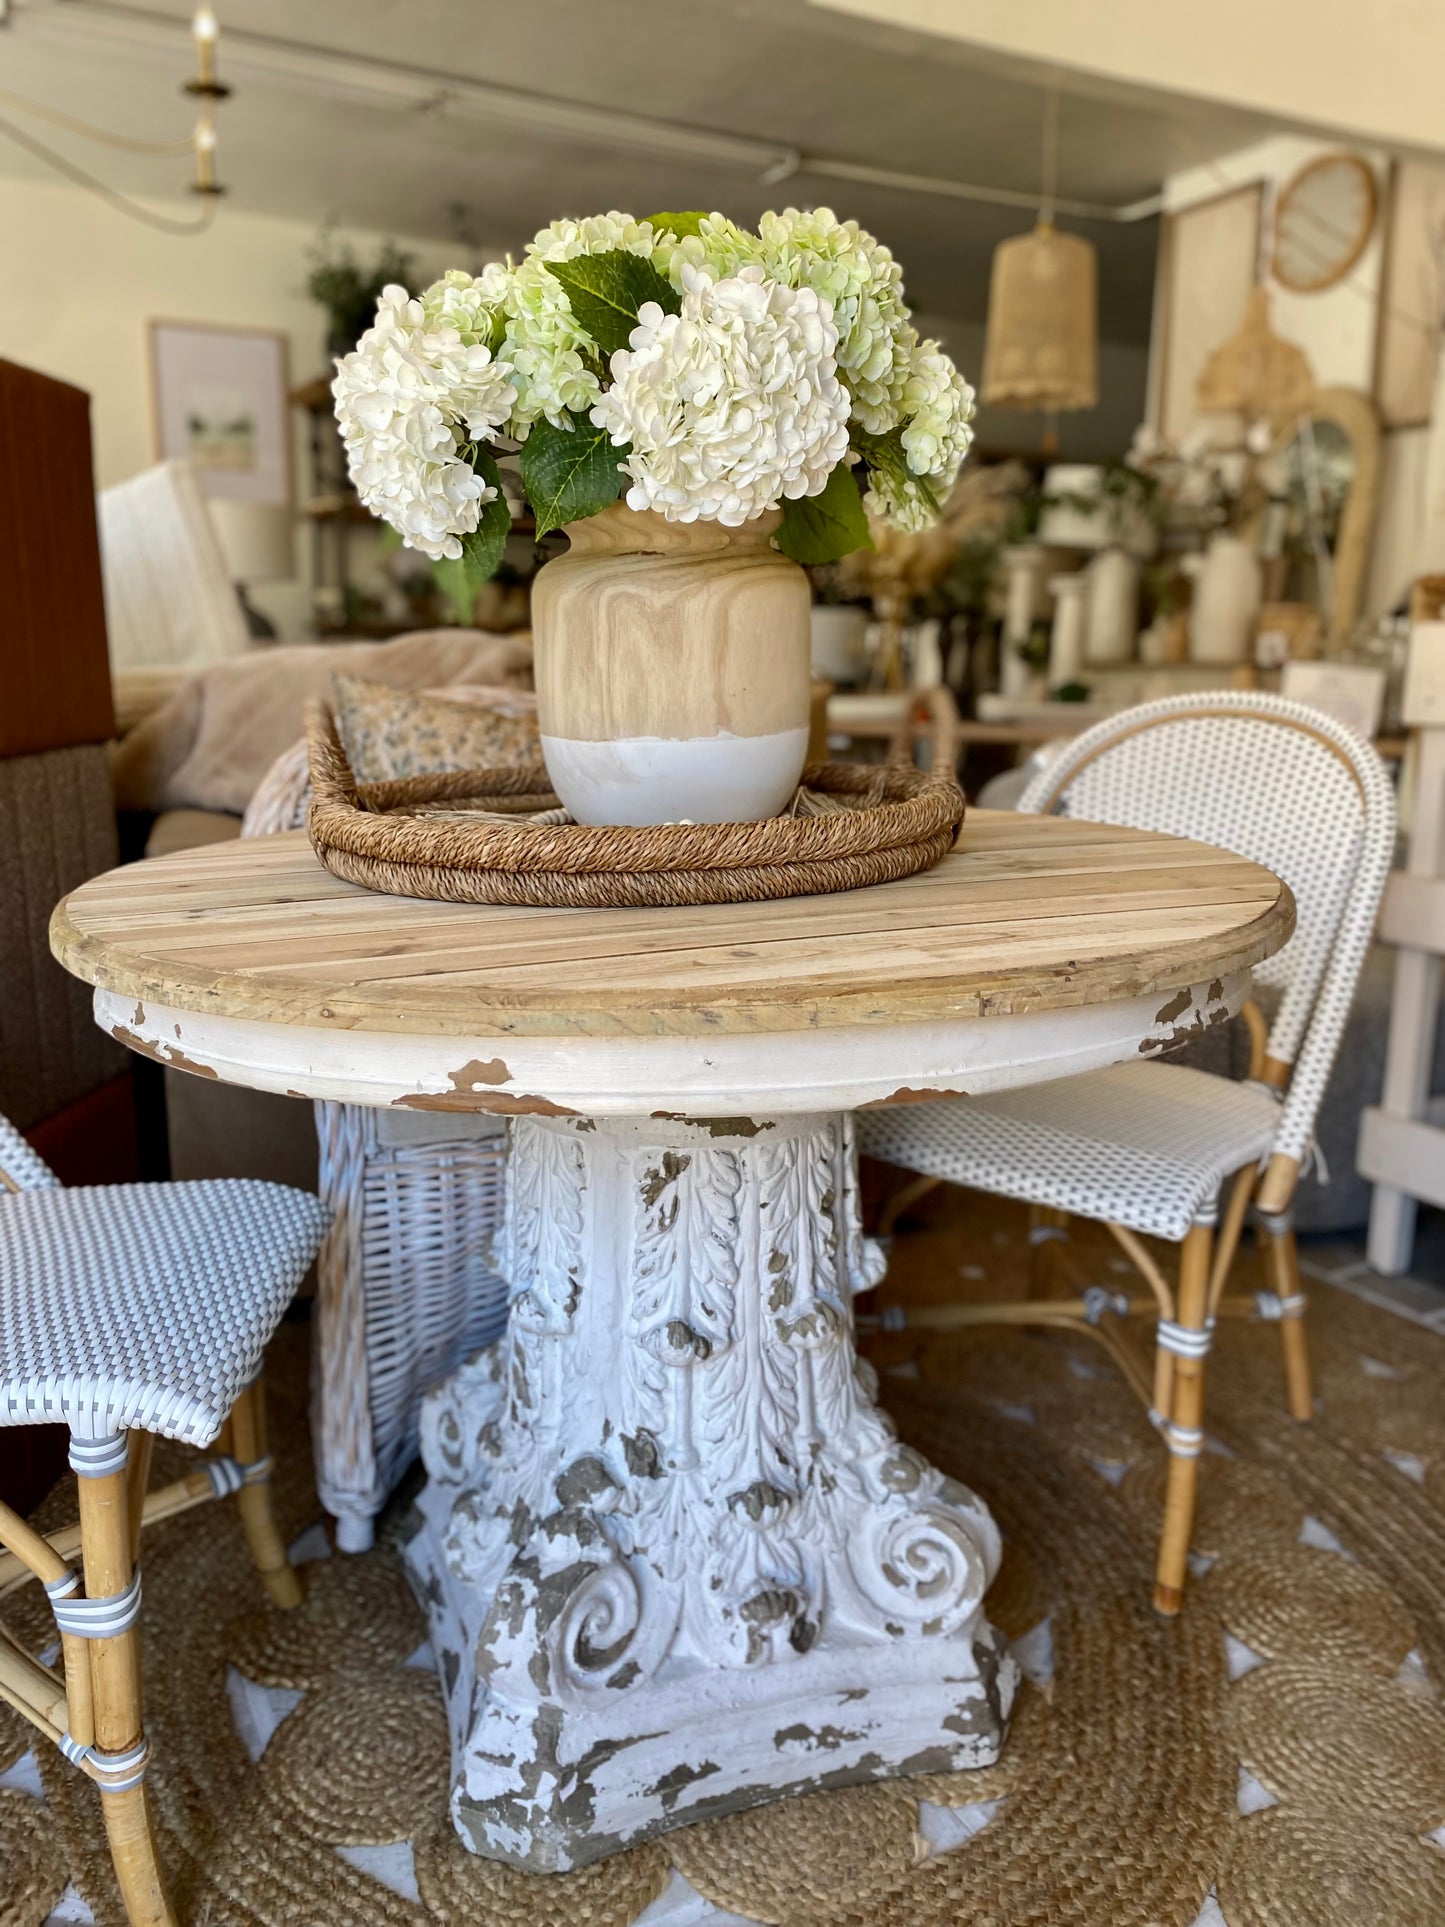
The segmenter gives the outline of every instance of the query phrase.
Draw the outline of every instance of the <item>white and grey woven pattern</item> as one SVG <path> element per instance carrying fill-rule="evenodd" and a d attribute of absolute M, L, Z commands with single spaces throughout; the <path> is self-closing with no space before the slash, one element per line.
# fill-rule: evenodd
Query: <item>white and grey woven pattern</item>
<path fill-rule="evenodd" d="M 244 813 L 240 833 L 243 838 L 279 833 L 306 826 L 311 790 L 308 744 L 303 737 L 275 760 L 252 795 Z"/>
<path fill-rule="evenodd" d="M 1074 817 L 1194 837 L 1260 862 L 1287 881 L 1296 899 L 1297 929 L 1289 944 L 1255 971 L 1259 980 L 1285 986 L 1268 1044 L 1272 1056 L 1294 1065 L 1273 1148 L 1296 1159 L 1304 1157 L 1366 954 L 1394 850 L 1395 816 L 1392 788 L 1378 756 L 1357 734 L 1316 709 L 1269 694 L 1220 691 L 1188 695 L 1139 706 L 1092 727 L 1029 785 L 1018 805 L 1022 811 L 1058 810 Z"/>
<path fill-rule="evenodd" d="M 19 1131 L 4 1116 L 0 1114 L 0 1193 L 9 1190 L 24 1191 L 58 1188 L 61 1181 Z"/>
<path fill-rule="evenodd" d="M 508 1293 L 489 1252 L 505 1206 L 506 1122 L 488 1117 L 397 1118 L 358 1106 L 321 1102 L 316 1107 L 320 1163 L 318 1187 L 334 1216 L 319 1258 L 317 1332 L 320 1360 L 315 1433 L 318 1486 L 324 1504 L 345 1526 L 342 1537 L 350 1549 L 359 1549 L 375 1514 L 416 1454 L 421 1401 L 430 1388 L 505 1329 Z"/>
<path fill-rule="evenodd" d="M 319 1246 L 328 1215 L 316 1197 L 281 1186 L 252 1180 L 211 1180 L 188 1183 L 38 1189 L 0 1198 L 0 1423 L 65 1422 L 79 1436 L 101 1437 L 135 1426 L 204 1447 L 212 1441 L 242 1388 L 256 1372 L 265 1346 Z"/>
<path fill-rule="evenodd" d="M 416 1454 L 421 1399 L 435 1383 L 500 1334 L 506 1323 L 507 1289 L 490 1262 L 490 1240 L 502 1221 L 506 1153 L 505 1125 L 501 1120 L 457 1117 L 422 1142 L 386 1141 L 381 1121 L 366 1107 L 319 1101 L 315 1107 L 320 1158 L 318 1187 L 334 1217 L 318 1261 L 317 1339 L 320 1365 L 313 1427 L 318 1489 L 347 1550 L 365 1549 L 374 1517 Z M 311 790 L 305 741 L 279 756 L 250 800 L 242 825 L 243 838 L 305 827 Z"/>
<path fill-rule="evenodd" d="M 1143 1063 L 1123 1065 L 980 1099 L 941 1101 L 860 1112 L 857 1121 L 859 1151 L 921 1174 L 1055 1208 L 1178 1242 L 1198 1216 L 1213 1209 L 1220 1186 L 1235 1171 L 1263 1156 L 1272 1145 L 1279 1107 L 1273 1093 L 1182 1067 Z"/>

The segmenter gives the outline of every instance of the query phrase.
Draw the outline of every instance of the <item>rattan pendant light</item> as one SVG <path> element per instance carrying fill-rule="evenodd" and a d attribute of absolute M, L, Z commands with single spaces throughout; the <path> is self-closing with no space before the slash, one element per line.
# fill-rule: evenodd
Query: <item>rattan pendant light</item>
<path fill-rule="evenodd" d="M 1250 292 L 1243 323 L 1237 333 L 1210 356 L 1198 380 L 1196 394 L 1198 409 L 1208 413 L 1236 413 L 1247 421 L 1266 420 L 1278 426 L 1308 411 L 1315 386 L 1310 362 L 1298 346 L 1274 333 L 1270 324 L 1268 292 L 1261 281 Z"/>
<path fill-rule="evenodd" d="M 1059 95 L 1051 89 L 1045 100 L 1041 205 L 1035 230 L 999 244 L 993 257 L 981 397 L 986 405 L 1052 413 L 1092 408 L 1098 401 L 1097 253 L 1092 243 L 1078 236 L 1058 232 L 1052 218 L 1056 191 Z"/>

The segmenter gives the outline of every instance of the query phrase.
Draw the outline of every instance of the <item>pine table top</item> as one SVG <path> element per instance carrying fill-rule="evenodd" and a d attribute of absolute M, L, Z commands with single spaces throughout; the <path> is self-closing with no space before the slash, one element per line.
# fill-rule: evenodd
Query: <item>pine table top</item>
<path fill-rule="evenodd" d="M 1264 868 L 1198 842 L 1057 818 L 970 811 L 955 851 L 931 872 L 843 894 L 753 904 L 605 911 L 464 905 L 378 895 L 330 876 L 301 832 L 187 850 L 112 871 L 85 884 L 59 904 L 50 927 L 53 952 L 74 975 L 128 999 L 265 1024 L 407 1034 L 561 1037 L 738 1035 L 1062 1010 L 1184 987 L 1245 970 L 1283 946 L 1294 925 L 1289 889 Z"/>

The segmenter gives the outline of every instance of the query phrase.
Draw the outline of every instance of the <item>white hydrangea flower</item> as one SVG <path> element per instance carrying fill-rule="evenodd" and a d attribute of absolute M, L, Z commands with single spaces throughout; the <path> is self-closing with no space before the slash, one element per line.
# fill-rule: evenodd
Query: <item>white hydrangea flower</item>
<path fill-rule="evenodd" d="M 853 221 L 840 222 L 830 208 L 802 211 L 790 207 L 781 213 L 765 213 L 759 225 L 760 258 L 767 274 L 791 287 L 809 286 L 831 303 L 839 335 L 838 368 L 852 396 L 854 418 L 869 432 L 884 434 L 899 423 L 903 388 L 909 372 L 910 316 L 903 299 L 901 268 L 887 248 Z"/>
<path fill-rule="evenodd" d="M 450 270 L 420 296 L 424 327 L 429 334 L 444 328 L 455 329 L 464 345 L 493 345 L 504 325 L 503 307 L 511 279 L 511 270 L 500 261 L 487 264 L 479 277 L 460 270 Z"/>
<path fill-rule="evenodd" d="M 938 519 L 936 504 L 939 498 L 930 496 L 912 475 L 877 468 L 869 470 L 869 486 L 863 495 L 866 511 L 905 533 L 917 534 L 932 526 Z"/>
<path fill-rule="evenodd" d="M 492 323 L 486 322 L 486 340 L 464 340 L 462 329 L 446 318 L 449 297 L 454 315 L 470 315 L 476 334 L 482 323 L 482 307 L 450 276 L 413 300 L 401 286 L 387 286 L 379 302 L 376 320 L 353 352 L 341 360 L 332 388 L 352 480 L 363 503 L 401 532 L 405 543 L 435 559 L 457 559 L 462 553 L 460 537 L 476 530 L 482 506 L 495 495 L 461 455 L 462 440 L 485 441 L 508 421 L 517 398 L 508 363 L 495 359 L 488 344 Z"/>
<path fill-rule="evenodd" d="M 724 279 L 684 264 L 680 314 L 666 315 L 656 303 L 643 304 L 628 348 L 612 355 L 612 385 L 590 413 L 618 447 L 631 444 L 623 469 L 633 480 L 626 499 L 634 509 L 655 509 L 673 522 L 712 519 L 737 527 L 782 501 L 818 494 L 847 451 L 849 398 L 836 373 L 837 332 L 828 303 L 810 288 L 792 290 L 766 277 L 755 263 Z"/>
<path fill-rule="evenodd" d="M 900 404 L 905 421 L 900 440 L 911 472 L 927 477 L 940 502 L 950 493 L 962 462 L 973 439 L 974 391 L 936 341 L 918 341 L 914 338 Z"/>
<path fill-rule="evenodd" d="M 655 264 L 680 293 L 683 287 L 682 275 L 684 268 L 705 268 L 717 281 L 732 277 L 744 266 L 762 263 L 762 248 L 758 237 L 737 225 L 721 213 L 713 212 L 702 217 L 699 234 L 679 237 L 669 231 L 660 232 L 655 239 L 653 257 Z"/>
<path fill-rule="evenodd" d="M 523 438 L 529 425 L 543 415 L 556 426 L 564 426 L 567 414 L 585 412 L 597 399 L 601 385 L 588 360 L 597 360 L 596 345 L 574 319 L 565 289 L 548 268 L 547 263 L 620 250 L 650 258 L 656 240 L 650 223 L 615 211 L 578 220 L 559 220 L 539 232 L 528 246 L 524 260 L 512 273 L 506 295 L 507 330 L 501 350 L 515 370 L 519 389 L 514 426 Z"/>

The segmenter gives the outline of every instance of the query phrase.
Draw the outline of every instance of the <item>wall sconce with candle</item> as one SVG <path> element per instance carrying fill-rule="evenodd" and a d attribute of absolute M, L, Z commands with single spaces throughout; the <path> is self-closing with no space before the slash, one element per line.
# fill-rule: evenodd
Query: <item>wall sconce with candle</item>
<path fill-rule="evenodd" d="M 219 24 L 214 8 L 204 0 L 196 9 L 192 22 L 192 36 L 196 47 L 197 69 L 196 76 L 185 83 L 184 91 L 197 98 L 200 104 L 194 135 L 196 174 L 190 191 L 201 195 L 220 196 L 226 189 L 215 179 L 215 155 L 217 144 L 215 105 L 230 95 L 232 89 L 216 77 L 216 51 L 219 34 Z"/>

